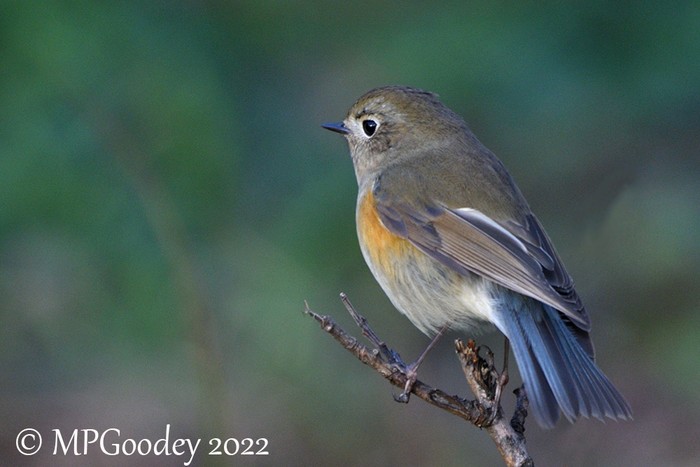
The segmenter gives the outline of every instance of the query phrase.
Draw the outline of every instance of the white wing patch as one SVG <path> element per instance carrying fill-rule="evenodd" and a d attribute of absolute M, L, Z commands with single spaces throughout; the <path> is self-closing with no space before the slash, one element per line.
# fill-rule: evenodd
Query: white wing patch
<path fill-rule="evenodd" d="M 527 254 L 528 250 L 521 240 L 488 216 L 475 209 L 469 208 L 461 208 L 452 210 L 461 217 L 468 221 L 477 228 L 481 225 L 485 224 L 501 234 L 503 237 L 508 239 L 510 244 L 518 247 L 523 252 Z M 480 229 L 484 233 L 494 238 L 490 231 Z M 503 239 L 497 238 L 493 239 L 498 241 Z"/>

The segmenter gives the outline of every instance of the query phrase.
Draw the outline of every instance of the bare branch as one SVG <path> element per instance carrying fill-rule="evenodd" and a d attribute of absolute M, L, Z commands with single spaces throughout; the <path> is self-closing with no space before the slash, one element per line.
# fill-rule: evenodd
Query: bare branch
<path fill-rule="evenodd" d="M 508 466 L 534 466 L 533 462 L 526 450 L 524 432 L 524 423 L 527 412 L 527 399 L 523 387 L 514 390 L 517 400 L 515 413 L 510 423 L 505 420 L 500 403 L 500 390 L 508 377 L 495 369 L 492 352 L 486 348 L 486 358 L 480 356 L 480 350 L 471 339 L 466 345 L 458 339 L 455 344 L 457 353 L 467 381 L 478 400 L 468 400 L 445 392 L 417 380 L 411 389 L 411 393 L 432 405 L 455 415 L 487 431 Z M 364 317 L 357 313 L 345 294 L 341 294 L 341 299 L 363 334 L 376 347 L 371 349 L 362 344 L 354 337 L 345 332 L 331 317 L 314 313 L 306 303 L 304 312 L 314 318 L 324 330 L 363 363 L 373 368 L 393 385 L 403 389 L 407 381 L 407 375 L 402 371 L 406 368 L 398 353 L 386 345 L 371 328 Z"/>
<path fill-rule="evenodd" d="M 491 414 L 491 419 L 483 421 L 479 420 L 472 422 L 477 426 L 484 428 L 496 445 L 507 466 L 533 466 L 534 462 L 528 455 L 525 444 L 524 423 L 527 412 L 527 400 L 523 386 L 515 390 L 517 399 L 515 412 L 509 424 L 503 416 L 503 411 L 497 396 L 500 376 L 493 365 L 493 353 L 486 347 L 487 358 L 480 357 L 479 349 L 471 339 L 466 345 L 460 340 L 456 340 L 456 350 L 459 358 L 468 384 L 477 398 L 478 402 L 485 407 L 487 412 Z"/>

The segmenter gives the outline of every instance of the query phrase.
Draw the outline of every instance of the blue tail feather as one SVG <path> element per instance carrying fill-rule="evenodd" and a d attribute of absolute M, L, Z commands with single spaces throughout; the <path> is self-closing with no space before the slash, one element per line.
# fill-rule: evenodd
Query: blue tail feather
<path fill-rule="evenodd" d="M 514 293 L 501 300 L 499 321 L 497 325 L 510 341 L 527 393 L 535 419 L 542 427 L 551 428 L 557 423 L 560 410 L 571 422 L 580 416 L 597 418 L 626 419 L 631 418 L 631 410 L 623 397 L 595 364 L 592 354 L 592 346 L 587 335 L 581 332 L 574 334 L 557 310 L 532 299 Z"/>

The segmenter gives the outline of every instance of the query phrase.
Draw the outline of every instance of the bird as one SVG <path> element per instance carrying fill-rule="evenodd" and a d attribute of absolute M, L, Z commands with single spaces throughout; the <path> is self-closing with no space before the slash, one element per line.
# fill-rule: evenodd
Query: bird
<path fill-rule="evenodd" d="M 348 143 L 358 185 L 356 212 L 357 234 L 362 254 L 371 272 L 394 306 L 424 334 L 434 339 L 428 349 L 447 330 L 474 332 L 494 326 L 510 343 L 535 420 L 542 428 L 553 428 L 562 414 L 572 422 L 580 417 L 619 420 L 631 419 L 632 413 L 629 404 L 595 362 L 590 318 L 553 244 L 502 162 L 479 141 L 462 118 L 443 104 L 435 93 L 408 86 L 383 86 L 368 91 L 353 104 L 342 122 L 322 124 L 324 128 L 343 135 Z"/>

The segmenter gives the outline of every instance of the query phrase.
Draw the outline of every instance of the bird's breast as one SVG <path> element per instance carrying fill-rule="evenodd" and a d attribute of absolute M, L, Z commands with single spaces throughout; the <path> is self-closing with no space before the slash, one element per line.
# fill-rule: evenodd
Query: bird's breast
<path fill-rule="evenodd" d="M 357 231 L 362 252 L 366 262 L 378 282 L 395 306 L 412 321 L 415 326 L 428 335 L 432 334 L 446 324 L 450 324 L 453 328 L 473 328 L 477 321 L 489 321 L 488 316 L 492 309 L 490 284 L 475 275 L 463 275 L 430 257 L 408 240 L 393 233 L 385 227 L 378 216 L 373 195 L 370 191 L 360 197 L 357 207 Z"/>
<path fill-rule="evenodd" d="M 406 239 L 394 234 L 383 225 L 378 215 L 373 194 L 369 190 L 359 201 L 357 209 L 357 224 L 358 236 L 362 250 L 366 260 L 375 275 L 379 274 L 387 276 L 393 280 L 397 278 L 403 263 L 418 254 L 422 254 Z"/>

